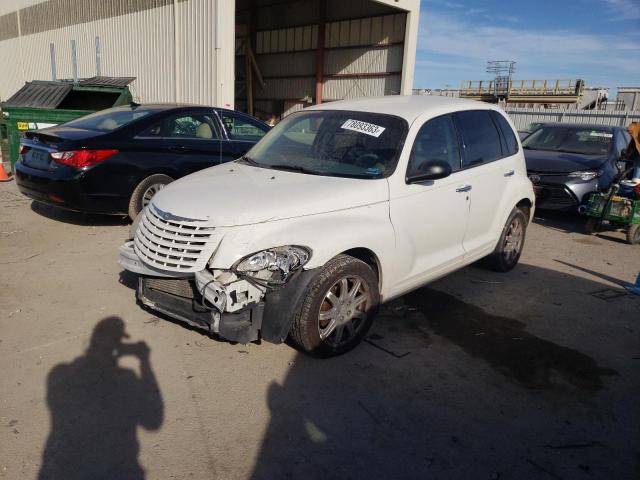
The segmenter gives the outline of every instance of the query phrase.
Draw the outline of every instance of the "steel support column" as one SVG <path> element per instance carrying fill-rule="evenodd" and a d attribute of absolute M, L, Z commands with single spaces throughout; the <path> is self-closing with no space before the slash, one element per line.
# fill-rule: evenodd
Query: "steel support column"
<path fill-rule="evenodd" d="M 325 59 L 325 37 L 326 5 L 326 0 L 320 0 L 317 37 L 316 64 L 316 79 L 315 100 L 315 104 L 321 104 L 323 96 L 324 67 Z"/>

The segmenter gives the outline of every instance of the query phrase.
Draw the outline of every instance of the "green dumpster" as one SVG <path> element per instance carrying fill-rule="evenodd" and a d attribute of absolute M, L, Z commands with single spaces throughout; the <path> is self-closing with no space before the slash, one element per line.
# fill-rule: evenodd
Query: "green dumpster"
<path fill-rule="evenodd" d="M 72 80 L 26 82 L 20 90 L 5 102 L 0 104 L 2 115 L 0 119 L 0 144 L 4 162 L 10 161 L 12 171 L 19 155 L 20 138 L 25 131 L 57 125 L 103 109 L 127 104 L 133 100 L 128 86 L 136 77 L 101 77 L 78 80 L 75 84 Z"/>

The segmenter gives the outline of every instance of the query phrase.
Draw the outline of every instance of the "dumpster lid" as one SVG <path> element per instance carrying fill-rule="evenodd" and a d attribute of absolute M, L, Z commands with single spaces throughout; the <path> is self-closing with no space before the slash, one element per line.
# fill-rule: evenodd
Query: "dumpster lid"
<path fill-rule="evenodd" d="M 51 109 L 57 108 L 71 91 L 75 85 L 70 80 L 52 81 L 43 81 L 35 80 L 30 82 L 26 82 L 24 86 L 6 101 L 1 105 L 8 107 L 21 107 Z M 119 77 L 98 76 L 79 80 L 78 86 L 87 87 L 99 87 L 124 88 L 136 79 L 136 77 Z"/>
<path fill-rule="evenodd" d="M 79 83 L 80 86 L 93 86 L 108 87 L 121 88 L 125 87 L 135 80 L 137 77 L 120 77 L 98 76 L 80 80 Z"/>
<path fill-rule="evenodd" d="M 55 82 L 36 82 L 26 82 L 24 86 L 4 103 L 1 106 L 18 107 L 43 108 L 54 109 L 59 105 L 71 90 L 74 85 Z"/>

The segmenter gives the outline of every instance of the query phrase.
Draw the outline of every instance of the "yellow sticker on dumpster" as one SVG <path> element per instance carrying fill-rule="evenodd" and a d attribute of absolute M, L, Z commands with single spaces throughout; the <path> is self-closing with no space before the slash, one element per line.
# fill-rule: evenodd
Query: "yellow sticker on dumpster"
<path fill-rule="evenodd" d="M 18 130 L 27 130 L 29 127 L 28 122 L 17 122 L 17 126 Z"/>

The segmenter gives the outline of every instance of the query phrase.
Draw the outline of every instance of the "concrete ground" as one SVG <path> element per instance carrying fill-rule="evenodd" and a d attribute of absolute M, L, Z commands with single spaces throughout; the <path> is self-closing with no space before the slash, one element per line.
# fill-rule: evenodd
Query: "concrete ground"
<path fill-rule="evenodd" d="M 591 238 L 580 233 L 580 219 L 556 215 L 539 216 L 531 227 L 521 264 L 509 274 L 496 274 L 473 265 L 385 306 L 366 342 L 345 356 L 328 360 L 309 359 L 286 345 L 235 345 L 209 338 L 143 310 L 134 302 L 133 277 L 122 274 L 115 257 L 129 226 L 120 218 L 85 216 L 35 204 L 18 194 L 14 181 L 0 186 L 0 479 L 48 478 L 251 479 L 397 479 L 640 479 L 640 298 L 625 293 L 620 284 L 633 281 L 640 270 L 640 248 L 624 244 L 620 233 L 605 233 Z"/>

